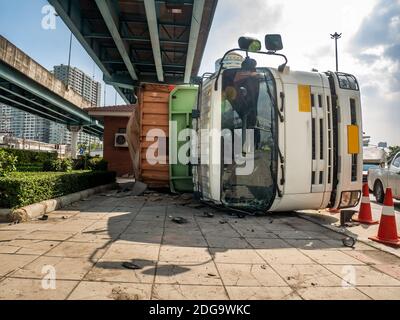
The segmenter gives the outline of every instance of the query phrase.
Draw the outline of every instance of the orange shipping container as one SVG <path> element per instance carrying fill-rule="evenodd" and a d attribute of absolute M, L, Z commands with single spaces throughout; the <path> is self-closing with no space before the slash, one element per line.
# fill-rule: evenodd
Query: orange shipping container
<path fill-rule="evenodd" d="M 140 88 L 139 97 L 139 103 L 138 107 L 133 114 L 128 124 L 128 129 L 127 127 L 129 145 L 135 174 L 136 178 L 152 187 L 161 188 L 165 187 L 169 188 L 168 142 L 169 130 L 169 97 L 171 89 L 174 89 L 170 85 L 150 84 L 142 84 Z M 154 129 L 158 129 L 163 131 L 166 138 L 165 144 L 166 148 L 166 154 L 162 155 L 154 146 L 157 138 L 151 141 L 152 134 L 148 134 Z M 150 155 L 154 155 L 159 158 L 164 156 L 166 160 L 166 164 L 150 164 L 149 160 L 155 158 Z"/>

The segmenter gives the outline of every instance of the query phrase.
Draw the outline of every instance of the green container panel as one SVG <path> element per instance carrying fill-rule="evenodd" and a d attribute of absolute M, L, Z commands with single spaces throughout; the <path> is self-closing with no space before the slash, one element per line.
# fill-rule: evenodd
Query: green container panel
<path fill-rule="evenodd" d="M 187 128 L 192 128 L 192 110 L 196 107 L 198 87 L 194 86 L 178 86 L 170 93 L 169 117 L 170 121 L 175 122 L 177 126 L 170 125 L 170 141 L 169 152 L 170 160 L 175 160 L 177 164 L 170 164 L 170 187 L 172 192 L 193 192 L 193 185 L 192 170 L 190 165 L 180 163 L 178 157 L 178 150 L 187 142 L 183 141 L 178 141 L 172 137 L 177 137 L 178 133 Z M 174 128 L 176 128 L 176 132 L 173 132 Z"/>

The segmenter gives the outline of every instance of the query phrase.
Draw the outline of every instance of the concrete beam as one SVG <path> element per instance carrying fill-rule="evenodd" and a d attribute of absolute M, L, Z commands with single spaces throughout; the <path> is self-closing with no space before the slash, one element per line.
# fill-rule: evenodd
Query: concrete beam
<path fill-rule="evenodd" d="M 204 8 L 205 0 L 197 0 L 193 2 L 193 6 L 192 19 L 190 33 L 188 50 L 186 62 L 186 66 L 184 80 L 185 83 L 189 83 L 190 81 L 196 49 L 203 13 Z"/>
<path fill-rule="evenodd" d="M 164 77 L 162 63 L 160 45 L 159 37 L 158 22 L 155 5 L 155 0 L 144 0 L 145 9 L 151 41 L 153 53 L 154 61 L 156 67 L 157 77 L 159 82 L 164 82 Z"/>
<path fill-rule="evenodd" d="M 82 46 L 100 69 L 104 75 L 111 76 L 109 72 L 100 59 L 100 54 L 94 50 L 86 40 L 83 35 L 84 31 L 84 27 L 82 24 L 83 20 L 81 16 L 80 9 L 81 8 L 77 7 L 76 1 L 71 1 L 57 0 L 47 0 L 55 9 L 57 13 L 63 21 L 71 31 Z M 127 98 L 122 92 L 118 86 L 114 86 L 115 89 L 127 104 L 131 103 Z M 67 8 L 64 6 L 69 4 L 70 8 Z"/>
<path fill-rule="evenodd" d="M 138 80 L 138 77 L 129 56 L 129 50 L 127 46 L 122 39 L 119 30 L 119 18 L 113 5 L 113 1 L 95 0 L 100 12 L 103 17 L 107 27 L 125 64 L 129 73 L 133 80 Z"/>

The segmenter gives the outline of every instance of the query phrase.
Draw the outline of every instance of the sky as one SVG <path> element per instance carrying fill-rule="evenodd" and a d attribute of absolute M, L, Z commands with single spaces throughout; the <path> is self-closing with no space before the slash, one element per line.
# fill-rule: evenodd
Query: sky
<path fill-rule="evenodd" d="M 253 36 L 263 40 L 266 33 L 278 33 L 282 35 L 284 46 L 283 52 L 288 58 L 291 70 L 310 71 L 314 68 L 322 72 L 335 69 L 334 42 L 330 37 L 333 32 L 343 33 L 338 43 L 339 57 L 339 70 L 357 76 L 361 88 L 364 132 L 372 137 L 373 144 L 383 141 L 391 145 L 400 145 L 400 0 L 219 0 L 199 74 L 214 70 L 215 61 L 229 49 L 237 46 L 237 40 L 241 35 Z M 56 29 L 44 30 L 41 24 L 43 18 L 42 7 L 48 4 L 46 0 L 0 0 L 0 33 L 45 67 L 51 70 L 54 65 L 68 62 L 69 31 L 59 17 L 56 21 Z M 71 64 L 81 69 L 101 82 L 104 89 L 101 72 L 77 41 L 73 39 Z M 271 57 L 257 58 L 258 65 L 276 67 L 281 61 Z M 106 105 L 115 104 L 115 90 L 110 86 L 106 86 Z M 123 103 L 122 99 L 117 95 L 117 104 Z"/>

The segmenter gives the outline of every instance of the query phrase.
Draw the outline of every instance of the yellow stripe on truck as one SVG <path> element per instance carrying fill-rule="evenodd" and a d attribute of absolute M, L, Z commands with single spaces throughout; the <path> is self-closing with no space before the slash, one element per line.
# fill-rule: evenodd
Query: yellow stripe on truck
<path fill-rule="evenodd" d="M 308 85 L 298 85 L 298 92 L 299 108 L 299 112 L 311 112 L 311 87 Z"/>
<path fill-rule="evenodd" d="M 359 129 L 357 125 L 350 125 L 348 126 L 347 127 L 348 149 L 348 154 L 358 154 L 360 153 L 359 138 Z"/>

